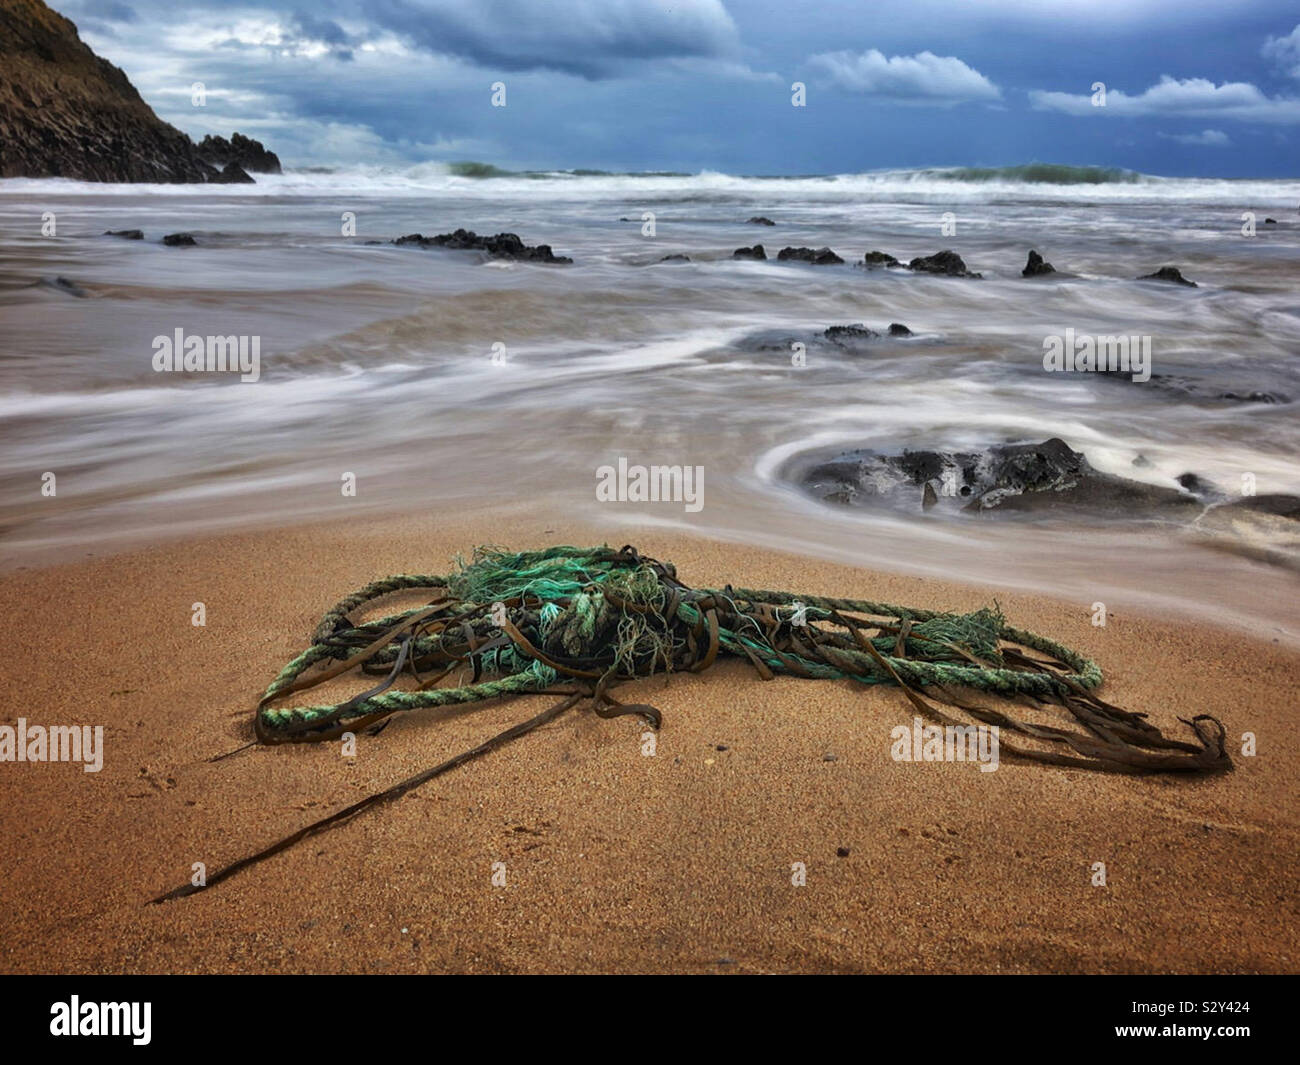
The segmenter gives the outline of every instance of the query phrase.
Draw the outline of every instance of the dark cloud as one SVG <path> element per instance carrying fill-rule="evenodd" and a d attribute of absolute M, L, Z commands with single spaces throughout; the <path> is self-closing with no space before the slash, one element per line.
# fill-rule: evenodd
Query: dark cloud
<path fill-rule="evenodd" d="M 737 46 L 736 28 L 721 0 L 683 0 L 669 7 L 658 0 L 514 0 L 377 0 L 365 8 L 373 21 L 427 51 L 457 57 L 482 66 L 509 71 L 549 69 L 591 79 L 607 78 L 628 72 L 629 65 L 651 60 L 725 56 Z"/>

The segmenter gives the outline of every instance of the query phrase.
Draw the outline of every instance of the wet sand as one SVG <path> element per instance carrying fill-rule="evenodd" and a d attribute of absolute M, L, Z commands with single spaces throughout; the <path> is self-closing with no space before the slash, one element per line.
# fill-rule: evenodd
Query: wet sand
<path fill-rule="evenodd" d="M 454 514 L 225 534 L 0 576 L 0 607 L 7 622 L 4 722 L 104 725 L 105 767 L 96 775 L 71 764 L 1 764 L 3 972 L 1300 972 L 1296 706 L 1300 653 L 1283 644 L 1180 621 L 1112 612 L 1104 629 L 1092 626 L 1087 604 L 862 569 L 656 531 L 584 527 L 467 507 Z M 640 719 L 603 720 L 581 707 L 505 748 L 191 898 L 151 907 L 146 900 L 189 879 L 193 861 L 214 870 L 321 816 L 459 752 L 542 709 L 546 696 L 397 720 L 346 760 L 335 743 L 253 749 L 214 764 L 205 760 L 251 738 L 251 706 L 272 676 L 304 645 L 321 612 L 347 591 L 388 572 L 447 572 L 452 556 L 486 540 L 519 548 L 608 540 L 675 562 L 686 583 L 785 588 L 965 611 L 997 599 L 1013 624 L 1048 634 L 1097 659 L 1108 677 L 1102 695 L 1183 736 L 1177 717 L 1213 713 L 1226 723 L 1236 771 L 1208 779 L 1114 776 L 1011 762 L 988 774 L 969 764 L 899 764 L 889 758 L 889 729 L 913 718 L 898 690 L 787 678 L 765 683 L 739 663 L 619 689 L 621 700 L 654 702 L 665 716 L 654 757 L 643 756 Z M 1258 756 L 1240 758 L 1240 736 L 1257 735 Z M 207 627 L 191 626 L 191 606 L 206 603 Z M 806 863 L 807 886 L 791 885 L 794 862 Z M 1094 862 L 1105 862 L 1107 886 L 1092 886 Z M 496 862 L 505 862 L 505 887 L 492 885 Z"/>

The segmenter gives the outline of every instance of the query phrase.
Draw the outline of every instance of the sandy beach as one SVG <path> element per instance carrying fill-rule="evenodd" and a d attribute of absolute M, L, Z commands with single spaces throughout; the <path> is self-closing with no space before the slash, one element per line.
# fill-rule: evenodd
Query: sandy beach
<path fill-rule="evenodd" d="M 3 722 L 104 725 L 104 768 L 91 774 L 72 764 L 8 764 L 0 778 L 5 857 L 0 970 L 19 973 L 210 972 L 1130 972 L 1296 972 L 1300 877 L 1295 781 L 1300 763 L 1292 720 L 1300 654 L 1285 644 L 1176 620 L 1112 612 L 1104 629 L 1092 626 L 1086 604 L 850 567 L 647 529 L 589 527 L 469 507 L 455 514 L 304 525 L 169 543 L 0 576 L 0 608 L 8 620 Z M 194 861 L 214 870 L 319 817 L 459 752 L 542 709 L 546 695 L 397 720 L 346 760 L 335 743 L 251 749 L 215 764 L 206 760 L 251 739 L 251 709 L 267 682 L 302 647 L 322 611 L 344 593 L 388 572 L 447 572 L 452 556 L 482 542 L 527 547 L 626 541 L 675 564 L 687 584 L 784 588 L 960 611 L 997 600 L 1014 624 L 1048 634 L 1096 659 L 1107 674 L 1103 696 L 1182 736 L 1177 717 L 1209 712 L 1226 723 L 1235 772 L 1204 778 L 1114 776 L 1011 762 L 988 774 L 969 764 L 901 764 L 889 758 L 889 730 L 913 717 L 899 690 L 785 678 L 765 683 L 739 663 L 620 688 L 620 699 L 655 703 L 665 715 L 654 756 L 642 754 L 644 722 L 632 716 L 603 721 L 581 705 L 544 729 L 191 898 L 149 907 L 148 899 L 189 879 Z M 1240 757 L 1242 733 L 1257 736 L 1258 755 Z M 191 625 L 193 603 L 206 604 L 207 626 Z M 792 885 L 793 863 L 805 863 L 806 886 Z M 1093 886 L 1095 862 L 1105 862 L 1106 886 Z M 494 863 L 504 863 L 505 886 L 493 886 Z"/>

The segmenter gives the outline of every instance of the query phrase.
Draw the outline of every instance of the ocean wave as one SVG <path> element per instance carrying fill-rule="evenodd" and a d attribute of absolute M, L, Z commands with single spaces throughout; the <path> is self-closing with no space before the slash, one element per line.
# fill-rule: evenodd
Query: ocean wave
<path fill-rule="evenodd" d="M 471 200 L 522 198 L 561 203 L 615 201 L 844 204 L 857 202 L 968 203 L 991 202 L 1176 203 L 1274 210 L 1293 208 L 1300 196 L 1300 184 L 1288 180 L 1165 177 L 1100 166 L 1036 163 L 991 167 L 927 167 L 816 175 L 737 175 L 709 169 L 692 174 L 666 171 L 616 172 L 590 169 L 508 170 L 484 161 L 428 162 L 396 166 L 374 164 L 290 169 L 280 175 L 259 175 L 252 185 L 148 185 L 108 184 L 57 179 L 0 178 L 0 199 L 7 195 L 163 196 L 232 199 L 291 196 L 356 196 L 406 198 L 447 196 Z"/>

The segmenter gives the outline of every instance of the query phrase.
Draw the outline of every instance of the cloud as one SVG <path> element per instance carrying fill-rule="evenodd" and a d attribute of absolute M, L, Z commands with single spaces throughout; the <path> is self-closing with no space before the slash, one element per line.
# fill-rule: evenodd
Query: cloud
<path fill-rule="evenodd" d="M 1206 129 L 1199 133 L 1177 134 L 1158 133 L 1159 137 L 1187 145 L 1198 146 L 1227 147 L 1232 143 L 1224 132 L 1212 129 Z"/>
<path fill-rule="evenodd" d="M 632 64 L 653 60 L 733 56 L 738 49 L 737 28 L 720 0 L 682 0 L 668 7 L 657 0 L 550 0 L 542 5 L 532 0 L 379 0 L 367 13 L 375 24 L 402 36 L 427 52 L 457 57 L 477 65 L 508 71 L 554 70 L 590 79 L 616 77 Z"/>
<path fill-rule="evenodd" d="M 834 85 L 847 91 L 894 99 L 936 103 L 951 103 L 1000 99 L 1001 91 L 989 79 L 956 57 L 939 57 L 928 51 L 910 56 L 886 56 L 876 48 L 860 53 L 842 51 L 816 54 L 810 58 L 810 63 Z"/>
<path fill-rule="evenodd" d="M 1268 97 L 1251 83 L 1229 82 L 1217 85 L 1205 78 L 1177 79 L 1164 75 L 1157 84 L 1136 95 L 1129 95 L 1118 89 L 1106 92 L 1104 106 L 1095 106 L 1091 95 L 1034 90 L 1029 93 L 1030 104 L 1037 110 L 1056 111 L 1076 115 L 1115 115 L 1124 117 L 1167 116 L 1211 117 L 1244 121 L 1283 123 L 1300 123 L 1300 98 Z"/>
<path fill-rule="evenodd" d="M 1300 78 L 1300 25 L 1297 25 L 1288 36 L 1280 37 L 1269 37 L 1261 49 L 1261 54 L 1272 62 L 1287 75 L 1294 78 Z"/>
<path fill-rule="evenodd" d="M 138 21 L 138 15 L 132 7 L 117 0 L 82 0 L 77 5 L 68 4 L 67 8 L 74 14 L 106 22 L 118 22 L 133 23 Z M 57 4 L 58 10 L 65 10 L 64 4 Z"/>

